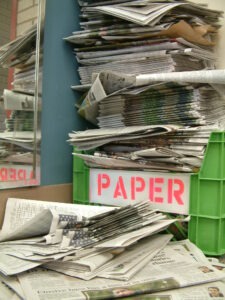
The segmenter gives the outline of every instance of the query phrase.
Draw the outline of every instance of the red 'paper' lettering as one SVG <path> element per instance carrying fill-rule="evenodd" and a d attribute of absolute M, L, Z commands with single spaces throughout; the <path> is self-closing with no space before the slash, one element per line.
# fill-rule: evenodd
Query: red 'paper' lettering
<path fill-rule="evenodd" d="M 141 177 L 131 177 L 131 199 L 134 200 L 136 199 L 136 192 L 140 192 L 144 191 L 145 187 L 145 180 Z M 139 184 L 137 187 L 137 183 Z"/>
<path fill-rule="evenodd" d="M 102 189 L 105 189 L 109 187 L 110 183 L 110 177 L 106 174 L 102 173 L 104 174 L 98 174 L 98 195 L 102 195 Z"/>
<path fill-rule="evenodd" d="M 127 199 L 127 196 L 123 180 L 122 176 L 119 176 L 118 181 L 116 185 L 116 186 L 113 197 L 115 198 L 120 197 L 125 198 L 123 199 Z"/>

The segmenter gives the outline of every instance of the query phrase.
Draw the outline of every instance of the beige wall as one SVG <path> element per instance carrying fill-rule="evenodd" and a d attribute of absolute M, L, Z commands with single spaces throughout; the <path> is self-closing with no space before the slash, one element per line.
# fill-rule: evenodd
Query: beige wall
<path fill-rule="evenodd" d="M 0 46 L 4 45 L 6 43 L 10 40 L 10 32 L 11 14 L 11 1 L 9 0 L 0 0 Z"/>
<path fill-rule="evenodd" d="M 18 5 L 17 24 L 17 36 L 19 35 L 28 29 L 34 24 L 36 23 L 37 15 L 38 4 L 38 0 L 18 0 Z"/>
<path fill-rule="evenodd" d="M 0 0 L 0 46 L 1 46 L 9 42 L 10 40 L 10 32 L 11 12 L 11 1 L 7 0 Z M 3 89 L 7 86 L 8 70 L 1 68 L 0 69 L 0 97 L 1 97 Z"/>

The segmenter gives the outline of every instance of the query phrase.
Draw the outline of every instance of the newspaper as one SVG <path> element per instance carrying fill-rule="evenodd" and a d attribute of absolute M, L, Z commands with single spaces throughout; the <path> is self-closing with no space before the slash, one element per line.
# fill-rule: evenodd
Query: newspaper
<path fill-rule="evenodd" d="M 107 95 L 110 95 L 121 90 L 134 84 L 134 80 L 135 79 L 130 76 L 110 72 L 102 72 L 97 75 L 97 76 L 86 96 L 85 99 L 79 109 L 79 113 L 85 118 L 94 124 L 96 124 L 96 116 L 95 118 L 97 111 L 97 102 L 98 102 L 107 97 Z"/>
<path fill-rule="evenodd" d="M 224 97 L 216 90 L 208 84 L 197 85 L 168 82 L 163 82 L 127 90 L 120 94 L 111 96 L 104 99 L 98 103 L 98 108 L 97 123 L 100 128 L 109 127 L 116 127 L 155 124 L 175 124 L 183 126 L 194 126 L 207 124 L 211 124 L 215 119 L 215 115 L 217 116 L 218 120 L 224 118 L 225 106 L 224 101 Z"/>
<path fill-rule="evenodd" d="M 171 244 L 165 247 L 162 251 L 128 282 L 113 280 L 96 278 L 87 282 L 50 271 L 39 269 L 18 276 L 19 280 L 21 284 L 27 299 L 42 300 L 49 299 L 49 295 L 56 300 L 69 298 L 78 300 L 87 299 L 108 299 L 119 298 L 127 296 L 146 294 L 152 294 L 156 292 L 192 286 L 211 282 L 213 287 L 220 280 L 225 279 L 225 274 L 211 266 L 207 260 L 199 262 L 189 255 L 180 254 L 170 246 Z M 189 246 L 189 242 L 183 241 L 184 245 Z M 181 294 L 183 289 L 178 290 Z M 168 291 L 169 295 L 172 292 Z M 192 252 L 195 251 L 193 247 Z"/>
<path fill-rule="evenodd" d="M 135 83 L 137 86 L 142 85 L 148 84 L 154 82 L 166 82 L 171 81 L 182 82 L 199 83 L 220 84 L 224 85 L 225 83 L 225 71 L 224 69 L 218 70 L 206 70 L 202 71 L 182 72 L 177 72 L 166 74 L 168 73 L 156 74 L 138 75 L 136 78 L 136 83 Z"/>
<path fill-rule="evenodd" d="M 212 131 L 221 130 L 219 126 L 215 124 L 214 125 L 189 127 L 173 127 L 167 125 L 168 131 L 160 133 L 161 124 L 158 128 L 159 130 L 155 136 L 154 131 L 148 137 L 144 134 L 140 135 L 139 137 L 128 131 L 134 128 L 145 128 L 140 126 L 135 127 L 131 126 L 120 128 L 105 128 L 97 129 L 99 136 L 98 140 L 96 130 L 87 130 L 82 133 L 74 132 L 70 133 L 70 143 L 75 146 L 80 150 L 90 149 L 95 145 L 101 145 L 97 150 L 80 152 L 75 149 L 73 155 L 80 158 L 91 168 L 104 168 L 140 170 L 148 170 L 168 172 L 168 171 L 189 172 L 197 172 L 201 166 L 208 141 Z M 117 132 L 117 137 L 112 137 Z M 111 133 L 111 137 L 108 137 L 108 133 Z M 125 136 L 125 132 L 130 133 Z"/>
<path fill-rule="evenodd" d="M 105 248 L 105 249 L 83 257 L 76 259 L 76 256 L 70 259 L 66 259 L 62 262 L 52 262 L 43 266 L 47 268 L 71 276 L 87 280 L 89 280 L 97 276 L 122 280 L 128 280 L 134 276 L 148 262 L 161 250 L 162 250 L 172 237 L 172 234 L 164 234 L 160 235 L 155 235 L 145 239 L 125 249 L 124 247 L 115 249 L 116 248 Z"/>
<path fill-rule="evenodd" d="M 155 235 L 152 237 L 139 241 L 139 243 L 132 246 L 128 248 L 128 251 L 122 253 L 118 258 L 114 260 L 113 264 L 107 266 L 98 276 L 101 277 L 122 280 L 129 280 L 149 262 L 155 255 L 165 247 L 168 242 L 173 236 L 169 234 L 167 235 Z"/>
<path fill-rule="evenodd" d="M 201 284 L 201 285 L 184 288 L 176 290 L 172 290 L 161 293 L 158 293 L 150 295 L 143 295 L 131 297 L 128 298 L 126 296 L 125 299 L 142 300 L 191 300 L 195 299 L 202 300 L 212 300 L 213 298 L 220 299 L 224 299 L 225 295 L 225 283 L 221 281 L 205 284 Z"/>
<path fill-rule="evenodd" d="M 1 274 L 8 276 L 14 275 L 25 271 L 30 270 L 39 266 L 43 263 L 40 262 L 37 262 L 25 260 L 22 260 L 16 257 L 11 256 L 4 253 L 0 253 L 0 270 Z"/>
<path fill-rule="evenodd" d="M 20 153 L 10 154 L 9 152 L 8 155 L 6 157 L 2 158 L 2 162 L 13 163 L 17 163 L 32 164 L 33 162 L 33 155 L 31 151 L 30 152 Z M 40 164 L 40 155 L 38 154 L 36 154 L 36 161 L 39 166 Z"/>
<path fill-rule="evenodd" d="M 104 157 L 100 157 L 92 155 L 81 154 L 77 153 L 73 153 L 74 156 L 82 158 L 89 167 L 108 168 L 119 169 L 136 170 L 134 169 L 149 170 L 157 170 L 183 172 L 194 172 L 194 168 L 190 166 L 186 166 L 181 163 L 180 164 L 180 165 L 173 164 L 169 165 L 169 163 L 164 161 L 160 162 L 161 161 L 151 161 L 149 162 L 143 159 L 141 161 L 137 162 L 136 161 L 124 158 Z"/>
<path fill-rule="evenodd" d="M 10 287 L 7 286 L 4 282 L 0 281 L 0 299 L 7 299 L 16 300 L 20 300 L 21 298 L 14 293 L 15 292 L 11 290 Z"/>
<path fill-rule="evenodd" d="M 7 132 L 5 131 L 0 133 L 0 139 L 4 141 L 14 141 L 24 143 L 32 143 L 34 138 L 33 137 L 33 132 L 29 131 L 21 131 Z M 37 138 L 39 142 L 41 135 L 40 131 L 37 131 Z"/>
<path fill-rule="evenodd" d="M 1 232 L 0 255 L 0 272 L 6 276 L 15 275 L 47 263 L 54 262 L 45 266 L 67 274 L 68 261 L 71 261 L 72 272 L 68 275 L 80 277 L 87 280 L 97 276 L 97 274 L 105 268 L 109 261 L 111 266 L 117 264 L 117 256 L 111 254 L 118 250 L 128 251 L 128 247 L 142 239 L 164 230 L 177 219 L 171 219 L 167 220 L 164 214 L 151 209 L 150 203 L 145 201 L 118 208 L 110 208 L 98 207 L 98 209 L 86 206 L 78 205 L 71 208 L 69 204 L 46 203 L 45 206 L 54 206 L 61 212 L 57 212 L 52 209 L 43 208 L 42 202 L 29 200 L 17 199 L 11 198 L 6 209 L 6 213 L 2 232 Z M 158 238 L 157 244 L 149 243 L 146 239 L 145 246 L 150 250 L 151 246 L 156 247 L 151 251 L 159 251 L 171 238 L 171 236 L 162 239 Z M 135 248 L 134 246 L 133 258 L 134 268 L 131 264 L 128 274 L 123 276 L 131 276 L 140 269 L 137 262 L 140 256 L 135 254 Z M 143 252 L 142 259 L 148 261 L 150 258 L 149 253 Z M 13 229 L 8 225 L 13 224 Z M 21 212 L 24 207 L 24 214 Z M 65 208 L 60 207 L 65 204 Z M 64 212 L 69 210 L 69 214 Z M 28 221 L 23 221 L 27 217 Z M 83 215 L 89 215 L 88 218 Z M 33 213 L 34 217 L 30 218 Z"/>
<path fill-rule="evenodd" d="M 0 237 L 0 241 L 15 240 L 30 238 L 39 236 L 43 236 L 49 233 L 50 228 L 53 221 L 54 216 L 52 212 L 49 210 L 43 210 L 33 218 L 20 227 L 16 228 L 11 232 L 10 233 L 2 232 L 1 233 Z"/>
<path fill-rule="evenodd" d="M 8 198 L 7 202 L 2 230 L 1 234 L 7 234 L 13 231 L 17 228 L 25 223 L 36 215 L 42 210 L 47 208 L 51 208 L 59 212 L 64 213 L 73 212 L 80 216 L 90 217 L 106 212 L 113 210 L 115 208 L 103 206 L 90 206 L 84 205 L 55 202 L 42 201 L 29 199 L 12 198 Z"/>
<path fill-rule="evenodd" d="M 110 142 L 122 140 L 131 140 L 163 134 L 167 133 L 179 128 L 179 126 L 173 125 L 148 125 L 146 126 L 134 126 L 118 128 L 94 129 L 69 133 L 69 140 L 70 144 L 75 145 L 77 149 L 84 150 L 92 149 Z"/>
<path fill-rule="evenodd" d="M 132 152 L 131 155 L 131 159 L 135 160 L 141 157 L 167 157 L 165 158 L 172 157 L 183 157 L 183 155 L 176 152 L 170 149 L 163 147 L 154 147 L 156 148 L 152 148 L 136 151 Z"/>
<path fill-rule="evenodd" d="M 11 59 L 13 55 L 18 55 L 22 56 L 20 52 L 21 50 L 23 55 L 24 51 L 26 54 L 28 51 L 28 47 L 29 49 L 29 57 L 31 54 L 30 55 L 31 42 L 35 42 L 36 32 L 36 24 L 31 27 L 31 28 L 15 39 L 7 44 L 3 45 L 0 49 L 0 64 L 4 67 L 8 67 L 12 64 L 10 64 L 10 59 Z"/>
<path fill-rule="evenodd" d="M 136 126 L 138 127 L 131 126 L 119 128 L 103 128 L 95 130 L 87 130 L 83 132 L 76 132 L 69 134 L 70 138 L 69 142 L 80 150 L 90 149 L 95 146 L 100 146 L 97 151 L 78 153 L 76 150 L 73 155 L 84 160 L 85 164 L 92 168 L 107 168 L 120 169 L 164 171 L 165 172 L 171 171 L 186 172 L 197 172 L 201 166 L 206 148 L 211 132 L 219 130 L 219 125 L 215 125 L 188 127 L 177 127 L 169 125 L 165 126 L 154 126 L 146 127 Z M 134 135 L 134 129 L 152 128 L 152 132 Z M 167 128 L 168 132 L 162 131 Z"/>
<path fill-rule="evenodd" d="M 32 200 L 30 199 L 9 198 L 7 201 L 2 229 L 0 233 L 0 240 L 2 241 L 9 238 L 10 235 L 12 239 L 18 234 L 26 234 L 26 237 L 32 237 L 34 231 L 38 235 L 43 234 L 43 228 L 45 227 L 44 234 L 49 233 L 50 227 L 52 223 L 53 219 L 52 213 L 47 210 L 49 208 L 57 212 L 64 213 L 74 213 L 78 218 L 95 216 L 95 215 L 110 211 L 116 209 L 111 207 L 101 206 L 91 206 L 75 204 L 69 204 L 63 203 Z M 46 224 L 38 222 L 41 218 L 44 219 Z M 26 223 L 30 221 L 29 229 Z M 38 220 L 32 218 L 36 216 L 38 216 Z M 20 239 L 24 238 L 20 235 Z M 45 217 L 48 216 L 48 219 Z M 31 224 L 33 225 L 31 228 Z"/>
<path fill-rule="evenodd" d="M 31 132 L 29 127 L 29 130 L 30 131 L 8 131 L 0 132 L 0 143 L 3 143 L 7 145 L 7 149 L 11 149 L 12 147 L 13 146 L 11 144 L 15 145 L 15 149 L 19 149 L 19 147 L 21 147 L 20 152 L 22 152 L 22 153 L 26 150 L 32 151 L 33 149 L 34 137 L 34 133 L 32 130 Z M 38 130 L 37 129 L 36 136 L 37 147 L 39 146 L 41 138 L 41 132 Z M 22 112 L 23 113 L 24 112 L 20 111 L 18 112 Z M 9 152 L 12 150 L 8 150 Z"/>
<path fill-rule="evenodd" d="M 110 96 L 124 92 L 125 89 L 133 87 L 137 87 L 154 83 L 161 82 L 175 82 L 184 83 L 188 82 L 193 84 L 196 83 L 203 83 L 221 85 L 225 85 L 225 70 L 221 69 L 222 70 L 212 70 L 190 71 L 176 72 L 148 74 L 134 75 L 129 75 L 120 73 L 116 73 L 109 71 L 103 71 L 98 74 L 96 78 L 81 105 L 78 111 L 83 117 L 94 124 L 97 124 L 98 104 L 103 100 Z"/>
<path fill-rule="evenodd" d="M 5 89 L 4 90 L 3 94 L 4 102 L 4 109 L 7 110 L 17 110 L 30 111 L 34 111 L 34 96 L 26 94 L 18 93 Z M 40 100 L 39 102 L 39 111 L 41 107 L 40 104 Z"/>
<path fill-rule="evenodd" d="M 204 10 L 205 15 L 213 15 L 215 16 L 220 13 L 223 13 L 218 11 L 213 11 L 201 6 L 199 6 L 190 2 L 185 1 L 181 3 L 163 3 L 165 4 L 156 3 L 152 4 L 142 1 L 144 7 L 140 6 L 135 7 L 129 6 L 129 3 L 116 5 L 100 6 L 95 7 L 86 9 L 87 11 L 94 12 L 100 12 L 126 20 L 141 25 L 149 25 L 154 26 L 158 22 L 159 22 L 162 17 L 171 10 L 177 7 L 181 6 L 185 6 L 185 9 L 188 10 L 190 9 L 191 13 L 193 13 L 193 11 Z"/>
<path fill-rule="evenodd" d="M 168 227 L 174 220 L 164 220 L 162 214 L 150 210 L 149 204 L 145 202 L 117 209 L 110 210 L 106 208 L 87 207 L 82 210 L 79 205 L 74 207 L 79 214 L 89 215 L 89 219 L 72 219 L 70 204 L 51 203 L 46 205 L 55 206 L 61 213 L 54 212 L 49 218 L 50 222 L 42 222 L 42 227 L 51 233 L 47 235 L 49 242 L 56 241 L 55 245 L 43 243 L 40 237 L 25 240 L 5 241 L 0 244 L 0 273 L 7 276 L 1 276 L 0 281 L 11 289 L 20 299 L 34 299 L 47 300 L 50 296 L 55 299 L 109 299 L 121 297 L 121 290 L 129 290 L 131 295 L 151 293 L 210 282 L 216 282 L 225 278 L 225 273 L 215 268 L 198 248 L 188 240 L 167 243 L 171 239 L 171 235 L 160 235 L 150 236 Z M 40 211 L 48 214 L 52 210 L 46 209 L 42 201 L 28 200 L 11 198 L 4 222 L 4 232 L 11 232 L 9 224 L 23 216 L 28 218 L 28 224 L 39 217 Z M 89 230 L 96 241 L 91 247 L 74 249 L 66 246 L 74 246 L 81 237 L 78 229 L 81 224 L 87 224 Z M 16 274 L 19 278 L 19 286 L 16 277 L 7 278 Z M 26 221 L 22 220 L 22 228 L 26 226 Z M 57 235 L 60 231 L 59 240 L 54 240 Z M 63 215 L 61 205 L 65 206 Z M 73 235 L 76 230 L 78 235 Z"/>
<path fill-rule="evenodd" d="M 0 282 L 4 284 L 5 287 L 9 287 L 7 288 L 10 289 L 11 293 L 11 297 L 7 298 L 2 298 L 5 299 L 14 299 L 13 297 L 15 297 L 15 299 L 26 299 L 24 297 L 24 293 L 20 284 L 17 278 L 18 277 L 12 277 L 14 276 L 8 277 L 1 275 L 0 276 Z M 9 292 L 6 288 L 3 292 L 5 293 L 4 296 L 7 295 L 7 291 L 9 294 Z M 2 289 L 0 287 L 0 291 L 2 291 Z M 0 294 L 2 297 L 3 295 Z M 1 296 L 0 299 L 2 299 Z"/>

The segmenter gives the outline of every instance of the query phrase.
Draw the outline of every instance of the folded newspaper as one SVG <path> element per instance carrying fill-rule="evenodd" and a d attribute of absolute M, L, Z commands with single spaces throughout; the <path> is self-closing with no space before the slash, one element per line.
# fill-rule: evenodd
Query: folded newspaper
<path fill-rule="evenodd" d="M 216 295 L 217 289 L 222 300 L 225 290 L 225 284 L 221 280 L 225 278 L 225 273 L 214 268 L 192 243 L 186 240 L 178 244 L 175 242 L 171 242 L 148 263 L 131 280 L 122 282 L 114 279 L 97 278 L 87 281 L 70 277 L 53 271 L 40 268 L 29 272 L 18 275 L 18 281 L 22 288 L 23 292 L 21 296 L 25 299 L 37 299 L 48 300 L 50 295 L 55 299 L 65 299 L 67 298 L 79 300 L 88 299 L 112 299 L 116 298 L 133 297 L 130 299 L 193 299 L 193 295 L 201 299 L 211 299 L 212 295 Z M 3 282 L 12 288 L 16 284 L 6 280 L 9 278 L 3 278 Z M 122 264 L 120 268 L 124 268 Z"/>
<path fill-rule="evenodd" d="M 79 113 L 86 119 L 92 123 L 97 124 L 96 122 L 98 113 L 98 104 L 103 100 L 110 96 L 122 93 L 127 89 L 133 87 L 138 87 L 155 83 L 164 82 L 173 82 L 197 84 L 201 83 L 219 85 L 225 85 L 225 69 L 219 70 L 209 70 L 191 71 L 175 72 L 152 74 L 130 75 L 126 74 L 107 71 L 103 71 L 98 74 L 86 96 L 79 109 Z"/>
<path fill-rule="evenodd" d="M 84 131 L 80 131 L 69 133 L 69 140 L 68 140 L 71 144 L 76 146 L 78 150 L 87 150 L 95 148 L 111 142 L 122 140 L 131 140 L 148 138 L 152 136 L 161 135 L 169 132 L 174 131 L 179 128 L 179 126 L 173 125 L 149 125 L 147 126 L 134 126 L 119 128 L 114 128 L 96 129 L 92 129 Z"/>
<path fill-rule="evenodd" d="M 87 130 L 83 132 L 73 132 L 69 134 L 70 137 L 69 142 L 76 147 L 74 151 L 73 155 L 80 158 L 91 168 L 100 168 L 160 171 L 166 172 L 170 171 L 183 172 L 198 172 L 202 164 L 206 147 L 210 137 L 211 132 L 218 130 L 218 126 L 214 125 L 191 127 L 187 126 L 182 128 L 175 126 L 168 125 L 164 126 L 148 125 L 150 126 L 135 126 L 116 128 L 108 128 L 91 130 Z M 91 151 L 82 151 L 82 153 L 78 150 L 83 150 L 90 149 L 95 146 L 99 148 Z M 139 130 L 139 133 L 134 134 L 134 130 Z"/>
<path fill-rule="evenodd" d="M 178 242 L 170 242 L 172 234 L 157 234 L 164 229 L 175 220 L 167 220 L 162 213 L 151 210 L 149 204 L 145 202 L 121 208 L 57 203 L 13 198 L 8 198 L 1 238 L 0 249 L 0 298 L 6 299 L 44 300 L 53 299 L 108 299 L 130 297 L 134 299 L 183 299 L 192 292 L 197 296 L 207 299 L 218 290 L 220 295 L 225 294 L 225 285 L 222 281 L 225 277 L 225 273 L 217 268 L 217 262 L 208 260 L 198 248 L 188 240 L 182 240 Z M 81 241 L 85 233 L 78 230 L 86 228 L 85 234 L 91 233 L 86 240 L 88 243 L 88 247 L 77 241 Z M 94 243 L 90 244 L 90 238 L 95 239 Z"/>
<path fill-rule="evenodd" d="M 125 273 L 123 278 L 128 278 L 138 271 L 141 265 L 136 262 L 141 257 L 149 262 L 151 252 L 155 254 L 170 240 L 172 236 L 167 234 L 163 237 L 155 237 L 155 242 L 151 241 L 150 237 L 161 231 L 165 230 L 168 226 L 176 221 L 176 219 L 167 219 L 164 214 L 152 209 L 149 202 L 142 202 L 120 208 L 116 208 L 81 205 L 63 204 L 13 198 L 8 198 L 4 221 L 2 230 L 0 234 L 0 272 L 5 275 L 14 275 L 47 263 L 46 268 L 59 270 L 63 273 L 68 274 L 69 270 L 66 266 L 71 265 L 72 271 L 70 275 L 88 280 L 97 276 L 99 272 L 108 267 L 107 262 L 111 266 L 118 264 L 117 260 L 122 261 L 126 258 L 125 252 L 129 250 L 136 267 L 133 271 L 129 269 L 129 275 Z M 141 256 L 137 255 L 138 248 L 131 251 L 129 247 L 136 243 L 143 238 L 146 246 L 149 250 L 149 256 L 144 251 Z"/>

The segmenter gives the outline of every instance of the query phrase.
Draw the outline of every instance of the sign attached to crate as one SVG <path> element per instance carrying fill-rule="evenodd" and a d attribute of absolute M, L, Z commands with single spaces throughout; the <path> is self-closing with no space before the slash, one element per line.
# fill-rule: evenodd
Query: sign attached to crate
<path fill-rule="evenodd" d="M 152 172 L 132 171 L 118 170 L 96 169 L 90 169 L 90 174 L 89 197 L 91 203 L 94 203 L 117 206 L 123 206 L 134 203 L 135 201 L 150 200 L 153 209 L 158 209 L 162 211 L 180 214 L 189 214 L 189 208 L 190 180 L 190 174 L 176 173 L 164 173 Z"/>

